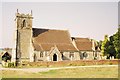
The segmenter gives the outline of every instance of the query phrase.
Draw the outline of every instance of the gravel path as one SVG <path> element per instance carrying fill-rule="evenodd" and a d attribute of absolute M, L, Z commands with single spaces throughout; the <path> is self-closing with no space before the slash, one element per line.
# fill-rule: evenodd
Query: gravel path
<path fill-rule="evenodd" d="M 28 72 L 38 73 L 39 72 L 45 72 L 51 70 L 61 69 L 74 68 L 89 68 L 102 67 L 117 67 L 119 65 L 93 65 L 91 66 L 73 66 L 65 67 L 61 67 L 47 68 L 1 68 L 0 70 L 18 70 Z"/>

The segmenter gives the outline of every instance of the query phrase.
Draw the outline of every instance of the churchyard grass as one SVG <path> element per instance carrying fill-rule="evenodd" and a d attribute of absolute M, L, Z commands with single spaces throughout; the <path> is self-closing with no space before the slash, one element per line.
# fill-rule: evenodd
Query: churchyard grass
<path fill-rule="evenodd" d="M 44 72 L 36 72 L 38 73 L 30 72 L 21 71 L 9 70 L 3 70 L 2 73 L 2 77 L 5 78 L 117 78 L 118 76 L 118 66 L 115 66 L 111 67 L 97 67 L 93 68 L 89 67 L 73 68 L 65 69 L 52 70 Z"/>

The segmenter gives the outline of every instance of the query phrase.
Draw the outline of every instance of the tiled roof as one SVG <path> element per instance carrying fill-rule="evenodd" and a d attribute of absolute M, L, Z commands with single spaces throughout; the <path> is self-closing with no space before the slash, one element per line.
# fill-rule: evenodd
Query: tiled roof
<path fill-rule="evenodd" d="M 33 40 L 34 48 L 37 50 L 50 50 L 52 46 L 53 48 L 55 46 L 61 51 L 77 51 L 77 49 L 73 46 L 71 38 L 69 32 L 66 30 L 55 30 L 45 29 L 41 29 L 33 28 Z"/>
<path fill-rule="evenodd" d="M 36 51 L 40 51 L 38 50 L 42 51 L 42 48 L 39 44 L 33 43 L 34 48 Z"/>
<path fill-rule="evenodd" d="M 76 44 L 76 45 L 78 49 L 78 50 L 83 51 L 91 51 L 92 49 L 92 41 L 90 39 L 86 38 L 76 38 L 74 39 Z"/>

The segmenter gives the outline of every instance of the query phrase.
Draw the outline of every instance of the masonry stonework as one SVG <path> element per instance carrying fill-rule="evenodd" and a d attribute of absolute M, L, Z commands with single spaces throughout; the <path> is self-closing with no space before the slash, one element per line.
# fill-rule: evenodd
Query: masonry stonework
<path fill-rule="evenodd" d="M 19 62 L 24 61 L 30 61 L 31 58 L 30 58 L 33 51 L 31 42 L 32 42 L 32 19 L 33 19 L 32 15 L 28 14 L 25 15 L 25 14 L 16 13 L 16 18 L 17 32 L 16 31 L 17 36 L 16 47 L 16 52 L 17 54 L 16 55 L 17 59 Z"/>

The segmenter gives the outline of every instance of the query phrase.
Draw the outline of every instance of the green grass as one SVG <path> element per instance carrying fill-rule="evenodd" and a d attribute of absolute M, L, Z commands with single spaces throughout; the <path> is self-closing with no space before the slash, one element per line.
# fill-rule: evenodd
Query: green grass
<path fill-rule="evenodd" d="M 45 72 L 32 73 L 28 72 L 20 71 L 10 71 L 4 70 L 2 71 L 3 75 L 2 73 L 3 78 L 117 78 L 118 76 L 118 67 L 99 68 L 98 67 L 96 68 L 76 68 L 66 69 L 52 70 Z"/>

